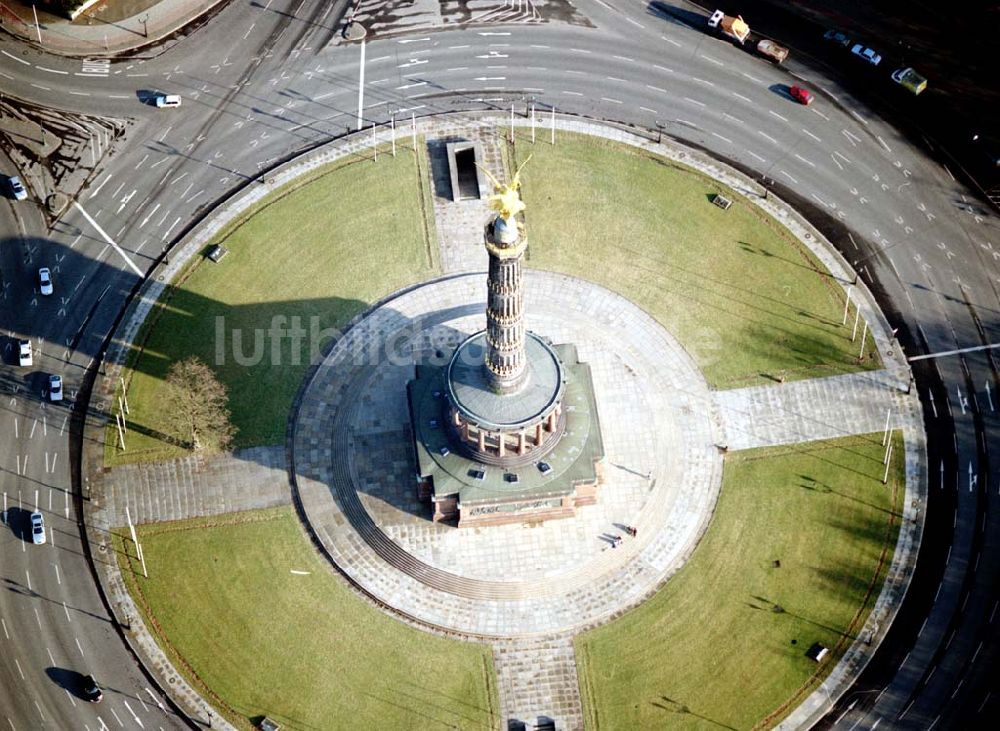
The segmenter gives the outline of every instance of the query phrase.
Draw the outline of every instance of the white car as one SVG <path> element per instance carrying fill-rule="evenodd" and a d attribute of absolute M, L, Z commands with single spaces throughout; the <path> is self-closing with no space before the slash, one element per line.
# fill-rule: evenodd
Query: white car
<path fill-rule="evenodd" d="M 51 295 L 53 292 L 53 286 L 50 269 L 46 268 L 40 268 L 38 274 L 39 290 L 42 295 Z"/>
<path fill-rule="evenodd" d="M 35 545 L 41 545 L 46 543 L 46 537 L 44 520 L 43 515 L 37 511 L 32 513 L 30 517 L 32 532 L 32 540 Z"/>
<path fill-rule="evenodd" d="M 155 98 L 155 105 L 159 108 L 177 107 L 181 106 L 181 96 L 176 94 L 157 94 Z"/>
<path fill-rule="evenodd" d="M 31 342 L 28 340 L 19 340 L 19 366 L 31 366 L 33 363 Z"/>
<path fill-rule="evenodd" d="M 9 176 L 7 180 L 10 190 L 16 200 L 25 200 L 28 196 L 26 189 L 18 176 Z"/>
<path fill-rule="evenodd" d="M 63 386 L 61 376 L 53 374 L 49 376 L 49 399 L 53 402 L 59 402 L 63 400 Z"/>
<path fill-rule="evenodd" d="M 864 47 L 862 44 L 856 44 L 851 48 L 851 53 L 866 61 L 876 67 L 881 61 L 881 56 L 871 48 Z"/>

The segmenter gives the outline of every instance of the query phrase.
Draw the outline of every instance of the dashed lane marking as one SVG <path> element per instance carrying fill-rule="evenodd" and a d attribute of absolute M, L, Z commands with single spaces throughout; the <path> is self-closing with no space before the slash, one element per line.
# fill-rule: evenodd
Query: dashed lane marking
<path fill-rule="evenodd" d="M 0 53 L 16 61 L 25 65 L 32 65 L 27 61 L 11 54 L 5 50 L 0 50 Z"/>

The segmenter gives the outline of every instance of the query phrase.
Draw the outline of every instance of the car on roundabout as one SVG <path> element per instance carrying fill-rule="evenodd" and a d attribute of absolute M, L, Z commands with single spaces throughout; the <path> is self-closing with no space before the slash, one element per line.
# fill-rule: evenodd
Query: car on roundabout
<path fill-rule="evenodd" d="M 851 44 L 851 40 L 842 32 L 831 29 L 824 33 L 823 38 L 845 48 L 849 47 Z"/>
<path fill-rule="evenodd" d="M 28 195 L 26 189 L 18 176 L 8 176 L 7 181 L 7 185 L 14 199 L 19 201 L 27 199 Z"/>
<path fill-rule="evenodd" d="M 18 365 L 23 367 L 26 366 L 30 366 L 33 364 L 32 347 L 29 340 L 20 340 L 18 344 Z"/>
<path fill-rule="evenodd" d="M 53 284 L 50 269 L 44 267 L 38 270 L 38 284 L 40 293 L 47 296 L 53 294 Z"/>
<path fill-rule="evenodd" d="M 794 100 L 803 105 L 808 105 L 812 103 L 814 99 L 814 95 L 811 92 L 804 88 L 799 86 L 791 86 L 789 89 L 789 94 L 792 98 Z"/>
<path fill-rule="evenodd" d="M 63 388 L 62 379 L 60 375 L 53 374 L 49 376 L 49 400 L 53 402 L 61 402 L 63 399 Z"/>
<path fill-rule="evenodd" d="M 41 512 L 36 511 L 31 513 L 30 518 L 31 523 L 32 539 L 33 544 L 38 545 L 42 545 L 46 543 L 46 538 L 44 518 Z"/>
<path fill-rule="evenodd" d="M 81 691 L 85 699 L 92 703 L 99 703 L 103 698 L 103 692 L 93 675 L 87 674 L 83 679 Z"/>
<path fill-rule="evenodd" d="M 856 44 L 851 48 L 851 53 L 874 66 L 876 66 L 881 62 L 882 58 L 880 54 L 868 47 L 863 46 L 863 44 Z"/>

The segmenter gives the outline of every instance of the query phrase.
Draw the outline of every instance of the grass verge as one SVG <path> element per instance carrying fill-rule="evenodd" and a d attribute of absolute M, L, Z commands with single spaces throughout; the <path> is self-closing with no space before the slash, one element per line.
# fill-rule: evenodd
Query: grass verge
<path fill-rule="evenodd" d="M 588 729 L 679 728 L 752 728 L 773 726 L 818 685 L 856 637 L 880 590 L 896 544 L 905 485 L 902 437 L 896 433 L 888 484 L 882 485 L 884 450 L 877 435 L 728 454 L 721 493 L 711 525 L 688 563 L 654 597 L 617 620 L 576 638 L 576 651 Z M 816 641 L 832 650 L 819 666 L 804 655 Z"/>
<path fill-rule="evenodd" d="M 662 323 L 695 358 L 712 388 L 733 388 L 775 381 L 824 376 L 881 366 L 873 341 L 869 336 L 861 359 L 861 342 L 850 342 L 851 322 L 842 327 L 845 293 L 811 252 L 784 228 L 741 197 L 703 175 L 631 147 L 588 137 L 560 133 L 556 145 L 519 140 L 515 144 L 514 165 L 533 155 L 522 174 L 531 267 L 562 272 L 593 281 L 628 297 Z M 712 197 L 720 192 L 735 202 L 727 211 L 712 204 Z"/>
<path fill-rule="evenodd" d="M 128 363 L 129 429 L 125 452 L 118 451 L 115 425 L 107 427 L 105 464 L 161 460 L 184 454 L 161 430 L 159 417 L 164 375 L 172 362 L 193 354 L 211 365 L 229 389 L 232 418 L 239 430 L 235 446 L 273 444 L 283 440 L 289 408 L 311 359 L 337 330 L 379 298 L 408 284 L 435 276 L 439 272 L 433 222 L 427 199 L 428 162 L 422 146 L 418 155 L 401 147 L 396 157 L 381 155 L 377 164 L 358 158 L 342 161 L 273 196 L 218 237 L 231 253 L 217 265 L 200 257 L 168 289 L 148 318 Z M 275 336 L 281 328 L 301 330 L 298 342 Z"/>
<path fill-rule="evenodd" d="M 143 526 L 138 529 L 150 577 L 144 579 L 126 530 L 115 534 L 115 547 L 128 588 L 173 664 L 237 726 L 248 730 L 255 719 L 266 714 L 286 728 L 358 729 L 363 728 L 420 729 L 486 729 L 498 726 L 496 686 L 491 651 L 487 646 L 443 638 L 409 627 L 369 605 L 329 573 L 329 566 L 314 550 L 289 507 Z"/>

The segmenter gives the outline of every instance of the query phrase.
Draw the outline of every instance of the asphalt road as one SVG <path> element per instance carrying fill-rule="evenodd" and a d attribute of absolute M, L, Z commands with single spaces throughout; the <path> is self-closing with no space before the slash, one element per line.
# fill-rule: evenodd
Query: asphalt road
<path fill-rule="evenodd" d="M 968 348 L 997 342 L 998 219 L 950 174 L 931 148 L 917 147 L 840 86 L 835 72 L 792 59 L 781 69 L 701 30 L 692 11 L 665 13 L 644 4 L 581 0 L 575 5 L 596 27 L 549 23 L 490 24 L 385 37 L 360 44 L 329 44 L 335 23 L 319 0 L 235 1 L 193 35 L 150 60 L 122 60 L 103 66 L 47 55 L 0 37 L 0 72 L 5 95 L 69 111 L 134 120 L 88 185 L 52 229 L 46 227 L 35 202 L 0 201 L 0 264 L 3 274 L 3 408 L 0 412 L 0 483 L 10 506 L 0 567 L 7 591 L 0 595 L 0 686 L 0 712 L 14 729 L 177 725 L 111 627 L 84 560 L 72 490 L 66 419 L 78 388 L 130 293 L 160 254 L 218 200 L 286 157 L 351 129 L 438 112 L 488 107 L 523 113 L 534 102 L 540 126 L 552 110 L 635 125 L 689 142 L 755 172 L 813 216 L 876 291 L 910 356 Z M 917 379 L 933 441 L 927 533 L 916 580 L 904 608 L 905 626 L 893 629 L 864 680 L 824 722 L 839 728 L 966 727 L 996 714 L 997 595 L 1000 528 L 996 526 L 1000 480 L 988 453 L 995 442 L 998 380 L 991 349 L 950 355 L 922 363 Z M 94 672 L 109 691 L 103 704 L 91 707 L 74 694 L 72 673 Z M 25 515 L 37 505 L 44 511 L 52 540 L 43 547 L 24 539 Z M 11 344 L 16 337 L 29 337 L 37 348 L 32 369 L 17 368 Z M 45 403 L 47 373 L 62 373 L 69 399 L 61 405 Z M 181 109 L 159 110 L 147 102 L 154 89 L 183 95 Z M 813 106 L 798 106 L 786 93 L 790 84 L 804 84 L 817 93 Z M 39 296 L 34 277 L 39 266 L 53 268 L 55 294 Z"/>

